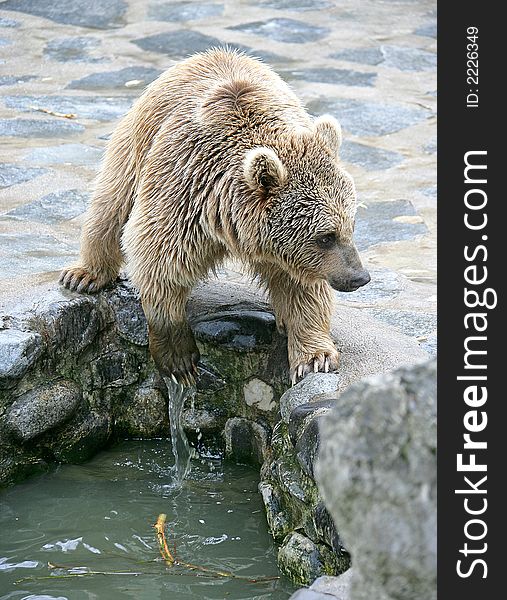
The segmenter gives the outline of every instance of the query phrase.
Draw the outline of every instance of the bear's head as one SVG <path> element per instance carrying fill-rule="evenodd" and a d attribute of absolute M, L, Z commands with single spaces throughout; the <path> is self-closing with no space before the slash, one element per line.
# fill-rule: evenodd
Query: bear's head
<path fill-rule="evenodd" d="M 263 260 L 271 260 L 288 272 L 297 280 L 310 282 L 316 279 L 326 278 L 333 288 L 340 291 L 354 291 L 370 281 L 369 273 L 364 269 L 353 240 L 356 206 L 356 195 L 354 183 L 350 175 L 340 166 L 338 155 L 341 142 L 341 127 L 333 117 L 324 116 L 315 120 L 311 129 L 301 129 L 282 136 L 270 147 L 265 146 L 252 148 L 246 155 L 243 165 L 243 173 L 248 186 L 256 197 L 256 205 L 262 207 L 258 214 L 258 240 Z"/>

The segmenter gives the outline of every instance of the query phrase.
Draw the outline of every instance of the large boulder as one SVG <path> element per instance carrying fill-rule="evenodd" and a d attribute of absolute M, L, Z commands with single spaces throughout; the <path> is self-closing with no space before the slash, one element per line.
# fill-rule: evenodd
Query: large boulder
<path fill-rule="evenodd" d="M 334 408 L 321 418 L 320 429 L 321 436 L 320 451 L 315 468 L 317 483 L 342 539 L 351 556 L 354 567 L 349 600 L 434 600 L 436 594 L 436 360 L 428 363 L 369 378 L 352 386 L 338 398 Z"/>

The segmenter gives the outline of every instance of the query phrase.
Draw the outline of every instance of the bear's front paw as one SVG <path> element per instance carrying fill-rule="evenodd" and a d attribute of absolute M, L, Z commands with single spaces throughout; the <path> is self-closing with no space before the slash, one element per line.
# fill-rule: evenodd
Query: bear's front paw
<path fill-rule="evenodd" d="M 197 366 L 200 358 L 200 354 L 191 331 L 188 325 L 175 325 L 165 329 L 163 335 L 150 331 L 150 351 L 157 367 L 162 376 L 169 377 L 175 382 L 188 386 L 195 385 L 197 374 Z"/>
<path fill-rule="evenodd" d="M 322 372 L 326 373 L 331 372 L 337 372 L 341 353 L 334 348 L 312 353 L 307 353 L 298 357 L 295 361 L 291 361 L 291 367 L 290 371 L 292 386 L 304 378 L 308 373 L 312 373 Z"/>
<path fill-rule="evenodd" d="M 63 270 L 60 275 L 59 282 L 65 287 L 72 291 L 76 291 L 80 293 L 87 293 L 89 294 L 96 293 L 102 289 L 106 284 L 110 283 L 111 279 L 108 275 L 93 275 L 87 268 L 80 266 L 75 266 L 73 267 L 69 267 Z"/>

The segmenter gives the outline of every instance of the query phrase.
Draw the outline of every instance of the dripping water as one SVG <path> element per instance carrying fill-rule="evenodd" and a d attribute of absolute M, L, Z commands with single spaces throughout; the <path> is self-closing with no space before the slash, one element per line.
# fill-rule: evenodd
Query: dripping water
<path fill-rule="evenodd" d="M 190 462 L 196 451 L 190 445 L 182 425 L 182 413 L 186 400 L 190 398 L 193 404 L 196 391 L 195 386 L 188 387 L 174 381 L 170 378 L 164 377 L 168 393 L 168 414 L 170 426 L 172 449 L 175 461 L 174 471 L 176 482 L 180 485 L 189 473 L 190 469 Z"/>

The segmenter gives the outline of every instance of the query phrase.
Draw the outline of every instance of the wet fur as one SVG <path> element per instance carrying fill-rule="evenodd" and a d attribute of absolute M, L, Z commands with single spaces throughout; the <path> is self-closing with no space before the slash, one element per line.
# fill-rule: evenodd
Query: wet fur
<path fill-rule="evenodd" d="M 151 352 L 161 372 L 190 384 L 199 354 L 186 320 L 185 305 L 192 287 L 228 256 L 240 258 L 268 289 L 279 326 L 287 332 L 289 361 L 292 374 L 301 376 L 310 370 L 336 370 L 339 355 L 329 335 L 333 295 L 327 279 L 347 276 L 346 271 L 357 267 L 357 263 L 344 264 L 342 252 L 320 253 L 313 240 L 317 234 L 335 230 L 341 246 L 354 249 L 352 240 L 355 200 L 353 181 L 340 166 L 337 158 L 341 137 L 339 127 L 330 116 L 312 120 L 290 88 L 265 64 L 235 52 L 219 49 L 196 55 L 172 67 L 151 84 L 116 129 L 110 141 L 82 232 L 80 262 L 62 273 L 61 280 L 69 289 L 94 293 L 116 278 L 124 260 L 133 283 L 138 287 L 149 327 Z"/>

